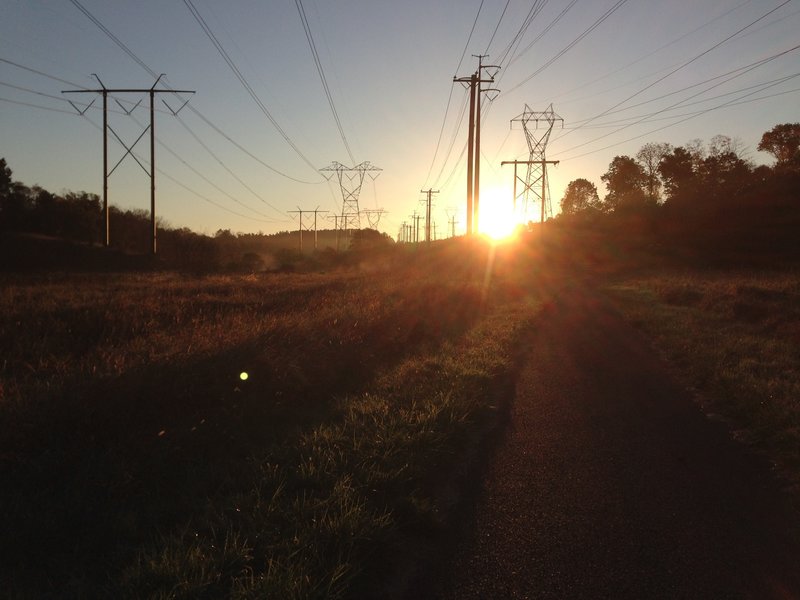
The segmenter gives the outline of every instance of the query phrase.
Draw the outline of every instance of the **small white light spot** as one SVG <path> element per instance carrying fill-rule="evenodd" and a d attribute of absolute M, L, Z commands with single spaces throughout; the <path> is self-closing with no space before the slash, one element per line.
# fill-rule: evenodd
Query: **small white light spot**
<path fill-rule="evenodd" d="M 249 377 L 248 373 L 246 372 L 241 372 L 239 377 L 242 381 L 246 381 Z"/>

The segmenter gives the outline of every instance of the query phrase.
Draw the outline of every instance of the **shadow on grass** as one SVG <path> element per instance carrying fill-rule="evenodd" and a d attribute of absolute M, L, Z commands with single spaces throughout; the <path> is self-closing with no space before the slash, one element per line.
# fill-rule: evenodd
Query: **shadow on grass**
<path fill-rule="evenodd" d="M 4 483 L 0 498 L 0 528 L 4 541 L 0 555 L 7 588 L 36 596 L 95 594 L 106 588 L 154 537 L 197 525 L 211 498 L 248 492 L 253 486 L 251 457 L 272 456 L 275 462 L 291 461 L 301 433 L 336 416 L 335 396 L 359 391 L 379 373 L 413 354 L 423 355 L 460 338 L 481 317 L 481 295 L 470 288 L 443 291 L 431 286 L 424 301 L 436 309 L 423 313 L 416 304 L 363 326 L 350 323 L 348 331 L 324 332 L 312 336 L 283 331 L 280 344 L 273 344 L 274 335 L 254 340 L 218 354 L 164 364 L 151 364 L 114 377 L 74 382 L 40 399 L 6 410 L 0 430 L 0 477 Z"/>

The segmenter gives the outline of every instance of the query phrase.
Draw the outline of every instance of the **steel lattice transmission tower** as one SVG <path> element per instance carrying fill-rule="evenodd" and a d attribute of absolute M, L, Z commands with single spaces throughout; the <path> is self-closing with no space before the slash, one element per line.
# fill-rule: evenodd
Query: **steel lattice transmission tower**
<path fill-rule="evenodd" d="M 340 187 L 342 198 L 342 207 L 340 228 L 346 231 L 353 228 L 360 229 L 360 222 L 359 198 L 365 177 L 368 175 L 372 180 L 376 179 L 382 170 L 366 161 L 352 167 L 349 167 L 338 162 L 334 161 L 327 167 L 320 170 L 329 182 L 336 175 Z"/>
<path fill-rule="evenodd" d="M 515 168 L 514 195 L 514 206 L 519 215 L 526 220 L 528 215 L 534 206 L 538 205 L 540 209 L 540 218 L 541 222 L 552 216 L 552 210 L 547 173 L 547 164 L 558 164 L 558 161 L 547 161 L 545 152 L 554 124 L 560 120 L 563 127 L 563 119 L 554 112 L 552 103 L 545 111 L 534 111 L 526 104 L 523 113 L 511 120 L 511 124 L 520 122 L 525 135 L 529 151 L 529 161 L 507 161 L 502 164 L 514 164 Z M 527 165 L 525 179 L 517 175 L 517 165 Z M 517 179 L 524 185 L 521 193 L 517 194 Z M 521 205 L 516 200 L 522 199 Z"/>

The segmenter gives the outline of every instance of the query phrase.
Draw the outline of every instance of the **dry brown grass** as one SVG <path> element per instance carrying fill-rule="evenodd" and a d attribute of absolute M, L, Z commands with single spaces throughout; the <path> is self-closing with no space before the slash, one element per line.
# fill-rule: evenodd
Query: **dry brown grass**
<path fill-rule="evenodd" d="M 167 274 L 38 275 L 6 278 L 0 292 L 0 341 L 2 345 L 0 421 L 0 525 L 4 540 L 0 586 L 19 596 L 202 597 L 343 597 L 376 584 L 373 557 L 403 529 L 432 525 L 436 519 L 435 486 L 458 466 L 460 456 L 497 423 L 497 385 L 513 374 L 518 337 L 537 309 L 529 288 L 506 273 L 487 277 L 485 247 L 416 255 L 378 269 L 331 274 L 187 277 Z"/>

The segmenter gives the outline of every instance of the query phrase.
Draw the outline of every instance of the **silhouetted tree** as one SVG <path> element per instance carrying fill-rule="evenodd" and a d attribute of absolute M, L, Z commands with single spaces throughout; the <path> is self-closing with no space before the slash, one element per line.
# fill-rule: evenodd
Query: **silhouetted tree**
<path fill-rule="evenodd" d="M 589 210 L 598 211 L 602 209 L 602 207 L 595 184 L 583 178 L 580 178 L 572 181 L 568 184 L 560 204 L 562 214 L 567 215 L 575 214 Z"/>
<path fill-rule="evenodd" d="M 647 143 L 636 153 L 636 158 L 643 169 L 646 181 L 647 197 L 651 203 L 659 203 L 660 199 L 660 194 L 661 182 L 659 178 L 659 166 L 661 159 L 672 151 L 672 146 L 667 143 Z"/>
<path fill-rule="evenodd" d="M 678 203 L 686 203 L 691 199 L 696 190 L 696 180 L 694 166 L 695 162 L 691 153 L 683 147 L 677 147 L 662 157 L 659 163 L 658 168 L 666 194 L 666 201 L 673 204 Z"/>
<path fill-rule="evenodd" d="M 609 170 L 601 178 L 609 191 L 604 200 L 605 205 L 610 211 L 615 212 L 642 208 L 648 205 L 645 189 L 646 177 L 643 168 L 632 158 L 628 156 L 616 156 L 609 165 Z"/>
<path fill-rule="evenodd" d="M 744 190 L 748 183 L 751 170 L 750 165 L 733 151 L 712 152 L 702 161 L 698 169 L 698 174 L 705 201 L 729 201 Z"/>
<path fill-rule="evenodd" d="M 764 133 L 757 147 L 758 150 L 767 152 L 773 155 L 777 161 L 775 166 L 777 169 L 796 170 L 800 170 L 800 122 L 775 125 L 772 129 Z"/>
<path fill-rule="evenodd" d="M 11 192 L 12 184 L 12 170 L 8 166 L 5 158 L 0 158 L 0 198 L 4 198 Z"/>
<path fill-rule="evenodd" d="M 13 173 L 4 158 L 0 158 L 0 228 L 10 230 L 16 230 L 23 228 L 30 208 L 29 191 L 21 184 L 12 180 Z"/>

